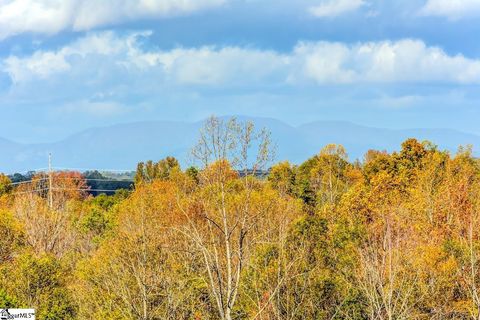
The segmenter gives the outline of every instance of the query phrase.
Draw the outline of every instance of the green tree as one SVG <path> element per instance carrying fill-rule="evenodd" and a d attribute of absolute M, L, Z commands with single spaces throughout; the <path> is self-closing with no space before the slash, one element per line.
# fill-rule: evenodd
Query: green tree
<path fill-rule="evenodd" d="M 66 287 L 66 274 L 59 262 L 55 257 L 48 255 L 43 255 L 36 257 L 29 253 L 23 253 L 9 263 L 2 266 L 0 280 L 3 289 L 10 302 L 15 301 L 16 307 L 35 308 L 39 319 L 52 320 L 58 320 L 75 319 L 76 311 L 76 306 L 72 298 L 71 294 Z"/>
<path fill-rule="evenodd" d="M 324 147 L 319 154 L 303 163 L 299 166 L 296 181 L 296 193 L 301 198 L 309 205 L 319 207 L 336 205 L 340 199 L 341 195 L 347 191 L 351 181 L 348 173 L 355 168 L 348 161 L 347 154 L 343 146 L 331 144 Z"/>
<path fill-rule="evenodd" d="M 295 186 L 295 174 L 296 168 L 287 161 L 281 162 L 271 167 L 269 174 L 267 178 L 270 183 L 274 189 L 278 190 L 281 194 L 286 195 L 293 195 L 294 190 Z"/>
<path fill-rule="evenodd" d="M 16 250 L 23 244 L 24 240 L 24 236 L 21 224 L 13 218 L 13 214 L 9 211 L 5 209 L 0 208 L 0 264 L 4 262 L 8 261 L 12 259 L 14 255 Z"/>
<path fill-rule="evenodd" d="M 8 193 L 12 191 L 12 183 L 8 176 L 4 175 L 5 174 L 0 174 L 0 196 L 1 196 Z"/>
<path fill-rule="evenodd" d="M 146 162 L 141 162 L 137 164 L 137 168 L 134 180 L 136 184 L 147 183 L 151 183 L 154 179 L 168 180 L 174 170 L 180 170 L 180 165 L 177 159 L 173 157 L 167 157 L 163 159 L 156 163 L 150 160 Z"/>

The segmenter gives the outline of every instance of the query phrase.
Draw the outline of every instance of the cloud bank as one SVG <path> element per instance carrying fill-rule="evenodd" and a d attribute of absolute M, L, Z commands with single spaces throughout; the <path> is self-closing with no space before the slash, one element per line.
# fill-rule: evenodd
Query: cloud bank
<path fill-rule="evenodd" d="M 0 0 L 0 40 L 20 33 L 29 32 L 54 34 L 64 30 L 83 31 L 106 25 L 110 25 L 121 22 L 149 18 L 155 18 L 190 13 L 200 10 L 222 5 L 226 0 L 106 0 Z"/>
<path fill-rule="evenodd" d="M 421 15 L 432 16 L 436 16 L 445 17 L 451 20 L 456 20 L 467 17 L 478 16 L 480 15 L 480 0 L 428 0 L 424 7 L 420 11 Z"/>
<path fill-rule="evenodd" d="M 428 46 L 420 40 L 408 39 L 397 41 L 385 41 L 350 44 L 331 42 L 300 42 L 288 53 L 233 46 L 229 47 L 219 47 L 207 46 L 195 48 L 180 48 L 164 51 L 153 48 L 145 49 L 144 40 L 148 40 L 149 32 L 133 33 L 118 36 L 114 31 L 88 34 L 55 51 L 37 51 L 27 56 L 9 56 L 0 62 L 2 69 L 11 79 L 13 88 L 39 82 L 46 83 L 60 83 L 66 79 L 85 86 L 101 87 L 134 83 L 140 78 L 144 81 L 154 81 L 157 85 L 198 86 L 220 88 L 239 86 L 247 87 L 325 85 L 405 83 L 410 84 L 427 83 L 480 84 L 480 60 L 467 58 L 462 55 L 449 55 L 440 48 Z"/>

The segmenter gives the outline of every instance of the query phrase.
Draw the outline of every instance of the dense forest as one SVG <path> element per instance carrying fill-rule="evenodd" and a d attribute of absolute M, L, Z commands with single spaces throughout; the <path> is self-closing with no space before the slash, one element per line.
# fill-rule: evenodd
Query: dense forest
<path fill-rule="evenodd" d="M 196 166 L 182 170 L 177 160 L 170 157 L 156 163 L 149 161 L 138 165 L 134 187 L 108 195 L 91 196 L 84 174 L 68 172 L 32 175 L 29 183 L 13 185 L 7 176 L 0 175 L 0 307 L 36 307 L 38 319 L 362 319 L 480 319 L 480 162 L 472 156 L 470 147 L 461 147 L 455 155 L 438 149 L 434 144 L 410 139 L 405 141 L 398 152 L 368 151 L 362 161 L 349 162 L 346 150 L 340 145 L 328 145 L 299 166 L 287 162 L 273 163 L 275 149 L 266 129 L 257 130 L 252 123 L 222 120 L 212 117 L 201 131 L 198 144 L 191 150 Z"/>

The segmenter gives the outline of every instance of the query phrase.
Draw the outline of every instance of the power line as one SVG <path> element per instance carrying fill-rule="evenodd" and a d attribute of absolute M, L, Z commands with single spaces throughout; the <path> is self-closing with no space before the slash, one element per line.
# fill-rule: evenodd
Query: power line
<path fill-rule="evenodd" d="M 23 185 L 28 184 L 45 181 L 49 180 L 49 178 L 40 178 L 42 179 L 24 181 L 20 182 L 11 183 L 8 185 L 16 187 Z M 78 179 L 79 181 L 88 180 L 86 181 L 115 182 L 123 182 L 132 183 L 135 181 L 131 180 L 122 180 L 90 179 Z M 120 189 L 114 189 L 110 190 L 104 189 L 83 189 L 80 188 L 76 189 L 69 189 L 72 190 L 79 190 L 94 191 L 98 191 L 113 192 Z M 76 180 L 74 179 L 65 177 L 63 178 L 56 178 L 52 180 Z M 62 188 L 58 188 L 52 187 L 52 190 L 59 190 Z M 48 187 L 43 190 L 48 190 L 49 188 Z M 63 190 L 67 190 L 64 187 Z M 30 191 L 25 191 L 28 192 Z"/>
<path fill-rule="evenodd" d="M 73 191 L 96 192 L 115 192 L 119 189 L 101 189 L 81 188 L 59 188 L 53 186 L 53 178 L 54 168 L 52 165 L 52 156 L 49 152 L 48 161 L 48 167 L 46 172 L 49 176 L 41 178 L 10 183 L 11 186 L 18 186 L 31 183 L 46 181 L 48 180 L 48 187 L 39 189 L 30 190 L 15 192 L 14 195 L 23 194 L 35 193 L 37 192 L 48 191 L 48 204 L 50 208 L 53 208 L 53 201 L 54 191 Z M 131 183 L 135 181 L 128 179 L 112 179 L 67 177 L 59 177 L 54 179 L 65 180 L 91 181 L 104 182 L 126 182 Z M 55 169 L 72 170 L 70 171 L 79 170 L 89 171 L 106 172 L 120 172 L 124 173 L 128 172 L 132 172 L 132 170 L 103 169 L 72 168 L 55 167 Z M 36 171 L 27 171 L 27 173 L 32 172 L 37 172 L 41 169 L 36 169 Z"/>
<path fill-rule="evenodd" d="M 49 178 L 39 178 L 41 179 L 31 180 L 23 181 L 11 183 L 8 185 L 14 186 L 24 184 L 36 182 L 44 181 L 48 179 Z"/>
<path fill-rule="evenodd" d="M 55 177 L 54 180 L 68 180 L 89 181 L 110 182 L 134 182 L 133 178 L 129 180 L 125 179 L 111 179 L 91 178 L 84 178 L 64 177 Z M 30 183 L 43 181 L 50 179 L 48 177 L 44 177 L 44 178 L 35 179 L 10 183 L 9 185 L 13 186 Z"/>
<path fill-rule="evenodd" d="M 33 193 L 37 192 L 46 191 L 48 190 L 48 188 L 44 188 L 42 189 L 38 189 L 26 191 L 16 192 L 12 193 L 15 195 L 22 194 Z"/>
<path fill-rule="evenodd" d="M 61 167 L 51 167 L 54 169 L 66 170 L 71 171 L 89 171 L 108 172 L 115 172 L 126 173 L 133 172 L 136 170 L 128 169 L 109 169 L 89 168 L 79 168 Z"/>
<path fill-rule="evenodd" d="M 119 190 L 120 189 L 99 189 L 77 188 L 79 189 L 73 188 L 52 188 L 52 191 L 77 191 L 96 192 L 115 192 Z M 37 192 L 46 191 L 50 189 L 48 188 L 43 188 L 41 189 L 37 189 L 25 191 L 17 192 L 12 193 L 15 195 L 20 194 L 34 193 Z"/>
<path fill-rule="evenodd" d="M 82 191 L 93 192 L 91 191 L 100 192 L 114 192 L 118 190 L 119 189 L 98 189 L 80 188 L 52 188 L 52 191 Z"/>
<path fill-rule="evenodd" d="M 132 179 L 114 179 L 92 178 L 87 178 L 79 177 L 81 178 L 73 177 L 54 177 L 54 180 L 71 180 L 86 181 L 107 182 L 136 182 Z M 46 177 L 42 178 L 34 179 L 22 181 L 9 183 L 9 185 L 14 186 L 31 183 L 45 181 L 45 180 L 49 180 L 49 177 Z"/>
<path fill-rule="evenodd" d="M 115 182 L 134 182 L 134 180 L 128 180 L 124 179 L 120 180 L 116 179 L 110 179 L 92 178 L 81 178 L 75 179 L 77 178 L 61 177 L 57 177 L 56 180 L 60 179 L 61 180 L 76 180 L 92 181 L 96 181 Z"/>
<path fill-rule="evenodd" d="M 21 194 L 35 193 L 37 192 L 48 191 L 48 206 L 53 209 L 53 201 L 54 191 L 73 191 L 96 192 L 115 192 L 119 189 L 102 189 L 80 188 L 59 188 L 53 186 L 53 176 L 54 170 L 77 171 L 117 172 L 125 173 L 134 171 L 130 170 L 106 169 L 73 168 L 59 167 L 52 167 L 52 154 L 48 153 L 48 167 L 46 172 L 47 176 L 39 179 L 34 179 L 10 183 L 11 186 L 19 186 L 31 183 L 35 183 L 44 181 L 48 181 L 48 187 L 39 189 L 22 191 L 13 193 L 16 195 Z M 110 179 L 88 178 L 64 177 L 59 177 L 54 180 L 71 180 L 105 182 L 118 182 L 116 183 L 127 182 L 131 183 L 135 181 L 129 179 Z M 27 173 L 32 172 L 36 173 L 45 168 L 41 168 L 34 171 L 26 171 Z"/>
<path fill-rule="evenodd" d="M 119 190 L 117 189 L 98 189 L 78 188 L 52 188 L 51 190 L 52 192 L 65 191 L 76 191 L 95 192 L 115 192 Z M 22 194 L 26 194 L 44 191 L 48 191 L 50 189 L 48 188 L 44 188 L 40 189 L 37 189 L 25 191 L 15 192 L 12 194 L 17 195 Z"/>

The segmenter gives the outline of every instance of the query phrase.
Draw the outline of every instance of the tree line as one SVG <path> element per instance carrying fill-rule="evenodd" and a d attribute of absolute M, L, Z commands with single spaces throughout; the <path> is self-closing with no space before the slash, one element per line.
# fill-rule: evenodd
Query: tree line
<path fill-rule="evenodd" d="M 461 147 L 454 156 L 430 143 L 407 139 L 398 152 L 368 151 L 362 161 L 350 162 L 342 145 L 327 145 L 316 155 L 299 165 L 283 162 L 271 165 L 274 148 L 267 130 L 257 130 L 253 124 L 212 117 L 201 131 L 198 143 L 191 152 L 198 166 L 182 170 L 177 160 L 170 157 L 158 161 L 138 164 L 134 189 L 94 197 L 88 193 L 85 178 L 79 173 L 54 173 L 52 190 L 47 190 L 45 176 L 33 175 L 31 183 L 13 187 L 6 176 L 0 174 L 0 308 L 36 308 L 38 319 L 389 319 L 480 319 L 480 163 L 468 147 Z M 48 192 L 52 192 L 53 203 L 48 202 Z M 266 178 L 256 174 L 268 170 Z"/>

